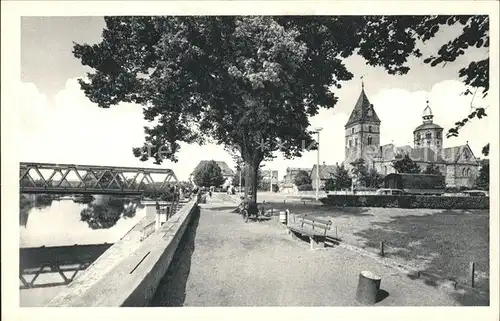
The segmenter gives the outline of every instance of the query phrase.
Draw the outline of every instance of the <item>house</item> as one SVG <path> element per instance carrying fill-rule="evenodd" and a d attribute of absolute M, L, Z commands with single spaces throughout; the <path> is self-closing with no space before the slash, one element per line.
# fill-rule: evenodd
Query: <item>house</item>
<path fill-rule="evenodd" d="M 332 177 L 332 175 L 335 171 L 339 165 L 338 164 L 334 165 L 326 165 L 324 161 L 323 164 L 319 166 L 319 177 L 320 181 L 319 188 L 321 189 L 325 187 L 326 181 Z M 317 170 L 317 165 L 314 165 L 312 169 L 310 171 L 310 176 L 312 183 L 313 188 L 317 187 L 316 186 Z"/>
<path fill-rule="evenodd" d="M 223 161 L 215 161 L 222 171 L 222 177 L 223 175 L 225 181 L 222 186 L 224 187 L 228 187 L 232 184 L 232 180 L 235 174 L 235 172 Z M 207 163 L 214 160 L 203 160 L 199 162 L 199 163 L 195 168 L 190 175 L 190 180 L 193 184 L 194 183 L 193 179 L 194 175 L 196 172 L 198 170 Z"/>

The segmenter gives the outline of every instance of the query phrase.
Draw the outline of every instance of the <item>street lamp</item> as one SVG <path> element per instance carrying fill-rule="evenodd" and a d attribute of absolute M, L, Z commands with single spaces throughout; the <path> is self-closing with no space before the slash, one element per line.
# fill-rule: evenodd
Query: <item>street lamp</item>
<path fill-rule="evenodd" d="M 320 151 L 319 147 L 320 137 L 320 131 L 323 129 L 320 127 L 317 128 L 316 127 L 312 133 L 316 133 L 317 135 L 317 159 L 316 178 L 316 200 L 319 200 L 319 191 L 320 179 L 319 175 L 320 157 Z"/>

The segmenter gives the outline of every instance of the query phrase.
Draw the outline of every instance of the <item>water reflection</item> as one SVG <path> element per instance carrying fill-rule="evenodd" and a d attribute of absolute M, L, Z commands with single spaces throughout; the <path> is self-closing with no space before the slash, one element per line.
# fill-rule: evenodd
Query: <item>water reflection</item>
<path fill-rule="evenodd" d="M 33 196 L 25 196 L 20 199 L 20 247 L 84 244 L 112 243 L 117 241 L 145 215 L 145 211 L 139 205 L 137 200 L 105 196 L 95 196 L 91 203 L 74 202 L 71 197 L 65 197 L 48 201 L 46 197 L 37 199 Z"/>

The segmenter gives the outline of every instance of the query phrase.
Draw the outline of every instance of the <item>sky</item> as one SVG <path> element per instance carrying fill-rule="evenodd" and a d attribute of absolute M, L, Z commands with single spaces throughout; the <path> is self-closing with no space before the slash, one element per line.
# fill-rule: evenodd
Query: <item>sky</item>
<path fill-rule="evenodd" d="M 92 70 L 82 65 L 71 53 L 73 43 L 98 43 L 105 23 L 102 17 L 23 17 L 21 21 L 21 89 L 18 130 L 20 139 L 19 160 L 25 162 L 69 163 L 74 164 L 158 167 L 151 162 L 141 162 L 132 155 L 132 148 L 142 146 L 144 137 L 141 107 L 133 104 L 121 104 L 108 109 L 102 109 L 88 100 L 80 89 L 76 80 Z M 363 76 L 365 91 L 381 121 L 381 144 L 413 145 L 413 129 L 422 122 L 421 115 L 428 99 L 434 114 L 434 122 L 443 127 L 445 132 L 456 122 L 469 114 L 472 97 L 460 95 L 466 88 L 458 77 L 458 70 L 473 60 L 482 59 L 488 56 L 488 50 L 472 49 L 455 61 L 443 67 L 430 67 L 417 58 L 409 60 L 410 73 L 403 76 L 389 76 L 384 69 L 367 66 L 361 57 L 353 56 L 345 60 L 347 67 L 355 76 L 352 80 L 342 83 L 342 88 L 334 91 L 340 100 L 333 109 L 322 109 L 319 114 L 310 119 L 311 128 L 322 127 L 320 139 L 320 162 L 328 164 L 344 161 L 344 126 L 361 91 L 360 77 Z M 160 167 L 172 168 L 180 180 L 186 180 L 200 160 L 207 159 L 226 161 L 230 167 L 234 166 L 231 156 L 220 146 L 210 144 L 202 146 L 181 144 L 178 163 L 165 162 Z M 469 143 L 476 157 L 482 157 L 481 149 L 488 141 L 490 117 L 480 121 L 476 120 L 465 127 L 457 138 L 444 140 L 444 148 Z M 264 163 L 265 168 L 279 171 L 281 179 L 287 167 L 311 167 L 316 163 L 317 151 L 311 151 L 296 159 L 286 160 L 279 156 L 271 162 Z M 456 28 L 448 28 L 439 32 L 434 39 L 421 48 L 425 57 L 437 51 L 441 45 L 454 38 L 461 30 Z M 490 103 L 477 95 L 473 105 L 487 107 Z"/>

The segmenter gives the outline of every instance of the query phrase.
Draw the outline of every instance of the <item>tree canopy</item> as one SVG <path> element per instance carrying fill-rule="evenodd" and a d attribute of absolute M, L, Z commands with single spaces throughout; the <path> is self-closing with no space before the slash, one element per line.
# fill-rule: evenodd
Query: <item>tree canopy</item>
<path fill-rule="evenodd" d="M 325 184 L 325 190 L 329 191 L 330 190 L 341 190 L 346 189 L 351 187 L 352 181 L 350 175 L 349 177 L 349 173 L 345 167 L 343 163 L 337 167 L 335 169 L 333 173 L 332 172 L 332 177 L 327 180 Z"/>
<path fill-rule="evenodd" d="M 298 186 L 311 185 L 312 185 L 312 181 L 310 176 L 308 172 L 303 170 L 300 170 L 296 175 L 294 178 L 294 184 Z"/>
<path fill-rule="evenodd" d="M 479 172 L 479 174 L 475 181 L 475 188 L 486 190 L 489 190 L 490 182 L 489 164 L 485 164 L 487 165 L 482 166 Z"/>
<path fill-rule="evenodd" d="M 218 164 L 214 161 L 208 161 L 200 166 L 194 174 L 193 180 L 196 185 L 204 187 L 217 186 L 215 187 L 221 186 L 224 182 L 224 178 L 222 174 L 222 170 Z"/>
<path fill-rule="evenodd" d="M 393 162 L 393 166 L 397 173 L 419 174 L 421 171 L 419 165 L 412 160 L 407 153 L 403 156 Z"/>
<path fill-rule="evenodd" d="M 305 146 L 311 146 L 314 141 L 309 130 L 309 117 L 317 115 L 319 108 L 334 108 L 338 98 L 330 88 L 341 88 L 341 82 L 352 79 L 353 75 L 343 63 L 343 59 L 355 54 L 364 57 L 369 65 L 383 67 L 391 74 L 406 74 L 410 68 L 406 64 L 409 56 L 422 56 L 416 42 L 431 39 L 442 24 L 463 24 L 466 28 L 464 39 L 481 37 L 481 32 L 486 34 L 483 40 L 461 40 L 445 46 L 427 62 L 435 65 L 452 60 L 463 52 L 453 49 L 464 45 L 489 46 L 487 35 L 488 20 L 483 16 L 436 17 L 426 16 L 319 16 L 293 17 L 249 16 L 121 17 L 106 17 L 101 43 L 92 45 L 75 43 L 73 53 L 83 64 L 94 69 L 80 85 L 89 99 L 105 109 L 124 101 L 143 105 L 144 118 L 151 123 L 145 129 L 145 146 L 133 148 L 134 155 L 144 161 L 152 157 L 158 165 L 165 159 L 176 161 L 180 143 L 203 143 L 209 138 L 219 144 L 237 149 L 249 169 L 247 184 L 251 185 L 256 200 L 257 172 L 260 162 L 278 151 L 288 158 L 300 155 Z M 483 86 L 487 77 L 488 59 L 471 65 L 461 72 L 464 82 L 472 86 Z"/>
<path fill-rule="evenodd" d="M 444 175 L 443 174 L 439 169 L 439 167 L 434 164 L 430 163 L 432 164 L 428 164 L 424 170 L 423 169 L 422 174 L 440 175 Z"/>
<path fill-rule="evenodd" d="M 364 182 L 365 187 L 372 188 L 378 188 L 382 187 L 384 179 L 383 175 L 382 175 L 374 168 L 369 168 L 371 169 L 367 170 L 362 178 L 363 184 Z"/>

